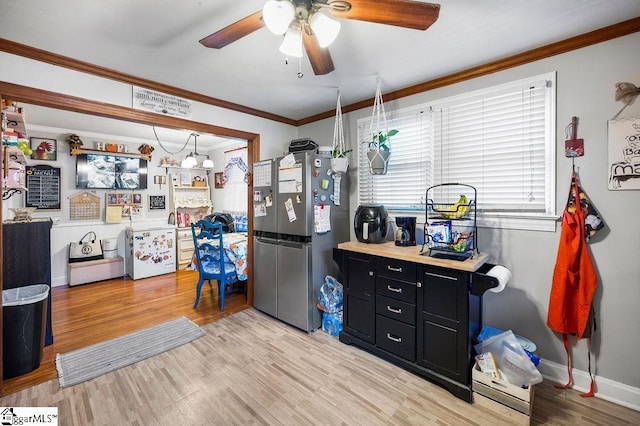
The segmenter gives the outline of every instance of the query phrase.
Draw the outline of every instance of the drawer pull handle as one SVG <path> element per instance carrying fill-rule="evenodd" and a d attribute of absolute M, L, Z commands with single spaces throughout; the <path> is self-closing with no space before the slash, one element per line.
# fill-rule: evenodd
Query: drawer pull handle
<path fill-rule="evenodd" d="M 425 275 L 434 276 L 432 277 L 442 278 L 450 280 L 457 281 L 458 279 L 457 277 L 453 277 L 439 274 L 427 272 L 425 272 Z"/>
<path fill-rule="evenodd" d="M 387 289 L 390 291 L 397 293 L 402 293 L 402 288 L 391 287 L 389 284 L 387 287 Z"/>
<path fill-rule="evenodd" d="M 400 314 L 402 313 L 402 309 L 398 308 L 392 308 L 391 306 L 387 306 L 387 310 L 391 312 L 396 314 Z"/>
<path fill-rule="evenodd" d="M 393 342 L 401 343 L 402 341 L 401 337 L 397 337 L 393 336 L 388 333 L 387 333 L 386 337 L 390 340 L 395 341 Z"/>
<path fill-rule="evenodd" d="M 401 272 L 403 271 L 402 267 L 396 268 L 394 268 L 388 265 L 387 268 L 390 271 L 397 272 Z"/>

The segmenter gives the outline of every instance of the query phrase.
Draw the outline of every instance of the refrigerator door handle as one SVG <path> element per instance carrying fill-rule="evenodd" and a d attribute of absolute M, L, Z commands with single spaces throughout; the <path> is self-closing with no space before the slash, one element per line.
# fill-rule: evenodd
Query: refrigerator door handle
<path fill-rule="evenodd" d="M 278 241 L 277 240 L 263 237 L 255 237 L 257 241 L 261 243 L 268 244 L 277 245 L 278 243 Z"/>
<path fill-rule="evenodd" d="M 305 244 L 303 243 L 293 242 L 281 240 L 279 240 L 278 243 L 279 245 L 297 249 L 303 249 L 303 248 Z"/>

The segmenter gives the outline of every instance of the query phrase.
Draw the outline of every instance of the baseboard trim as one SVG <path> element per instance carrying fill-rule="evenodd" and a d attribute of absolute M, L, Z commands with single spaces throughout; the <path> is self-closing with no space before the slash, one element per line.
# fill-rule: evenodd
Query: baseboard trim
<path fill-rule="evenodd" d="M 638 411 L 640 411 L 640 388 L 630 386 L 597 375 L 595 376 L 596 386 L 596 391 L 595 396 L 604 400 Z M 555 383 L 564 384 L 567 382 L 567 366 L 542 359 L 538 367 L 544 378 Z M 573 374 L 574 384 L 572 388 L 581 392 L 588 392 L 590 385 L 590 377 L 588 372 L 573 368 Z"/>

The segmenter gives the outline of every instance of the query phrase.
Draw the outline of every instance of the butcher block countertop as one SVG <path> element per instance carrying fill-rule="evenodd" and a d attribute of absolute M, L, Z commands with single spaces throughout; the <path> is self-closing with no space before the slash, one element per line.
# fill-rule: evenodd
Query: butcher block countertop
<path fill-rule="evenodd" d="M 487 261 L 488 253 L 475 253 L 473 257 L 464 261 L 435 258 L 425 255 L 420 255 L 422 245 L 406 247 L 396 246 L 393 241 L 386 242 L 381 244 L 375 244 L 363 243 L 355 241 L 350 241 L 338 244 L 338 248 L 343 250 L 408 261 L 416 263 L 441 267 L 470 272 L 475 272 Z"/>

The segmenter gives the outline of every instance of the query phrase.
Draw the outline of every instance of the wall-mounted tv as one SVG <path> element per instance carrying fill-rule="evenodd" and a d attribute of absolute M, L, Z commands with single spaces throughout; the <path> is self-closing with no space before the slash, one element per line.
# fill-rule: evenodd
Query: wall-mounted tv
<path fill-rule="evenodd" d="M 103 154 L 77 154 L 76 173 L 76 188 L 87 189 L 147 189 L 147 173 L 148 167 L 147 160 L 136 157 L 118 156 Z"/>

